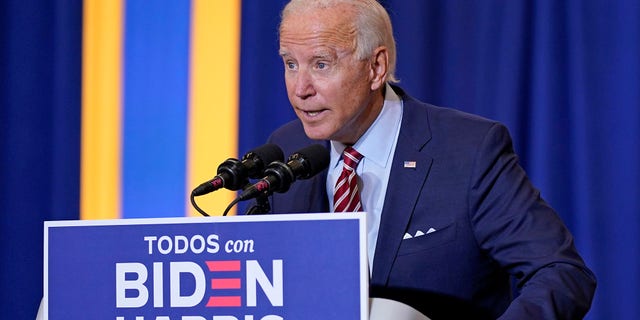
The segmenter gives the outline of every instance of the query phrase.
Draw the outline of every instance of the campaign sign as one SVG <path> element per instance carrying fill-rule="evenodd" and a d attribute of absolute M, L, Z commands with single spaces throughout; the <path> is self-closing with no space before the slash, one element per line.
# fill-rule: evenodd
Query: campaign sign
<path fill-rule="evenodd" d="M 45 319 L 176 320 L 212 320 L 367 319 L 368 285 L 365 220 L 363 214 L 301 214 L 192 218 L 133 219 L 95 221 L 45 221 L 44 292 L 43 302 Z"/>

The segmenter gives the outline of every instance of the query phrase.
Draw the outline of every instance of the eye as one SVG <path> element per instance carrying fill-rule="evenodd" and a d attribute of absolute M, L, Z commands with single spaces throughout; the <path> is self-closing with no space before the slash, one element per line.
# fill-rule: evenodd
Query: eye
<path fill-rule="evenodd" d="M 325 69 L 328 65 L 326 63 L 322 62 L 318 62 L 317 64 L 317 68 L 323 70 L 321 69 Z"/>
<path fill-rule="evenodd" d="M 290 70 L 295 70 L 296 68 L 296 64 L 294 62 L 288 61 L 286 63 L 285 61 L 286 68 Z"/>

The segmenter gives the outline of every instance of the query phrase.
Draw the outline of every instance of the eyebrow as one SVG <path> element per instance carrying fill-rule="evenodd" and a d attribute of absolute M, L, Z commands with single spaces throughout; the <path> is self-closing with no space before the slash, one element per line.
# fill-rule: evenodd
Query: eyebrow
<path fill-rule="evenodd" d="M 311 57 L 315 60 L 316 59 L 331 59 L 335 56 L 334 55 L 328 52 L 320 52 L 322 53 L 315 54 Z"/>
<path fill-rule="evenodd" d="M 317 53 L 316 53 L 310 58 L 313 60 L 323 59 L 328 60 L 334 59 L 336 55 L 329 51 L 322 51 Z M 279 49 L 279 56 L 283 57 L 287 57 L 291 55 L 286 51 L 281 49 L 280 51 Z"/>

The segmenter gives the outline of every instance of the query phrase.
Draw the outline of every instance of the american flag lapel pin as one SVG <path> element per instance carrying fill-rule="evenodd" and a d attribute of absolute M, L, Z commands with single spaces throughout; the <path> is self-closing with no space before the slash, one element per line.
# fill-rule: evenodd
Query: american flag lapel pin
<path fill-rule="evenodd" d="M 404 168 L 408 168 L 415 169 L 416 167 L 416 161 L 404 161 Z"/>

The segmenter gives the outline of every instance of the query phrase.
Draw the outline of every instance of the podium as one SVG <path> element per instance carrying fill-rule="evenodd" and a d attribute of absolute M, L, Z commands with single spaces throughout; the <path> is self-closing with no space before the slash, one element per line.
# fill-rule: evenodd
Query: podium
<path fill-rule="evenodd" d="M 326 214 L 251 215 L 250 216 L 107 220 L 97 221 L 46 221 L 44 233 L 44 295 L 39 315 L 41 319 L 190 320 L 369 319 L 369 305 L 380 314 L 393 309 L 411 313 L 411 307 L 388 301 L 368 300 L 368 274 L 366 251 L 366 226 L 364 215 L 356 213 Z"/>

